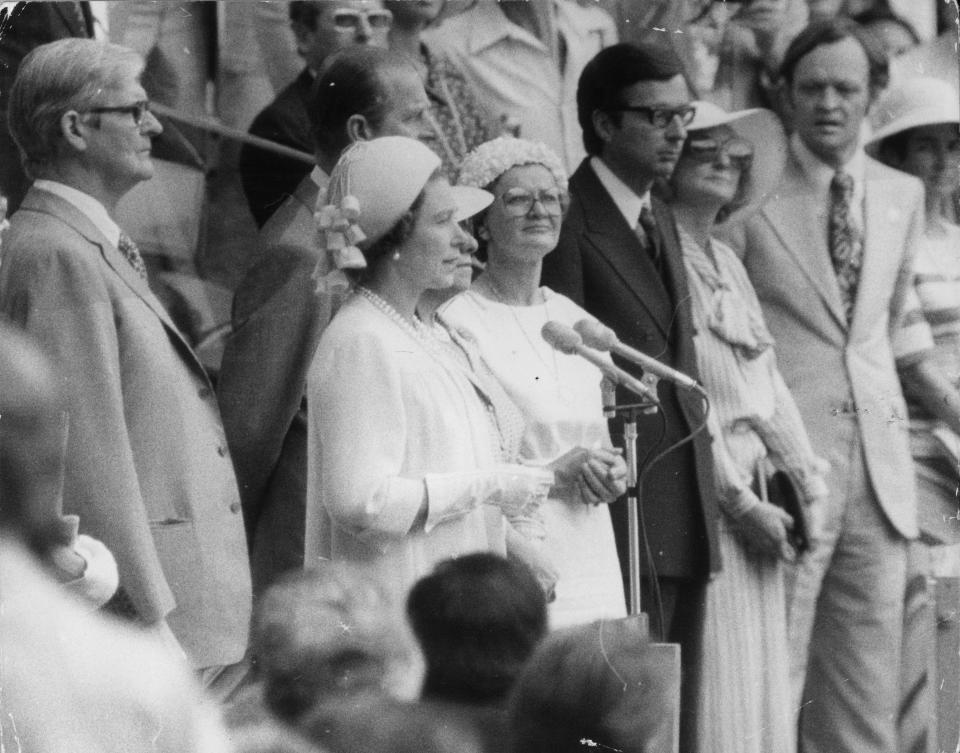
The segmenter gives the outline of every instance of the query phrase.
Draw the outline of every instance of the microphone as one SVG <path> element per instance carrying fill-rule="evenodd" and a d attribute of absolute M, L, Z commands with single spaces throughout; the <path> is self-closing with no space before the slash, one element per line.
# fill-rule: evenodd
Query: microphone
<path fill-rule="evenodd" d="M 577 322 L 573 329 L 579 334 L 586 345 L 600 351 L 610 351 L 640 366 L 646 371 L 655 376 L 672 382 L 687 389 L 703 392 L 702 388 L 693 378 L 649 356 L 622 343 L 617 337 L 613 330 L 599 322 L 585 318 Z"/>
<path fill-rule="evenodd" d="M 659 400 L 655 393 L 640 381 L 602 357 L 598 352 L 584 346 L 582 337 L 572 328 L 557 321 L 549 321 L 541 328 L 541 336 L 551 347 L 563 353 L 579 355 L 597 367 L 612 381 L 624 387 L 644 399 L 659 405 Z"/>

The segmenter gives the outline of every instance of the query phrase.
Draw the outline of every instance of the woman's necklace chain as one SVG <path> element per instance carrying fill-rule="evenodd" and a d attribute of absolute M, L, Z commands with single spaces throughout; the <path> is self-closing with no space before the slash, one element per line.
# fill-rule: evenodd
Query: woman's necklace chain
<path fill-rule="evenodd" d="M 551 361 L 546 359 L 543 353 L 543 343 L 542 338 L 539 342 L 531 336 L 517 312 L 519 305 L 507 301 L 497 288 L 491 277 L 486 276 L 486 287 L 492 294 L 497 302 L 507 307 L 516 325 L 529 345 L 532 351 L 545 367 L 551 372 L 556 389 L 561 398 L 566 399 L 567 397 L 563 382 L 560 376 L 556 353 L 556 349 L 550 348 Z M 542 294 L 544 313 L 544 324 L 550 321 L 549 303 L 546 294 Z"/>

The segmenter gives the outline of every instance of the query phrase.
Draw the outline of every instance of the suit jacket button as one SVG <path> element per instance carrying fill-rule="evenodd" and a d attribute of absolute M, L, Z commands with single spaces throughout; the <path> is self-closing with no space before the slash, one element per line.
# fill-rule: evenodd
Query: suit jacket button
<path fill-rule="evenodd" d="M 227 453 L 227 448 L 223 445 L 221 445 L 217 447 L 217 449 L 218 454 L 222 457 L 226 457 Z"/>
<path fill-rule="evenodd" d="M 208 387 L 205 386 L 200 389 L 198 393 L 200 398 L 205 399 L 209 398 L 212 394 L 212 390 Z"/>
<path fill-rule="evenodd" d="M 229 507 L 230 512 L 235 514 L 240 512 L 241 506 L 239 502 L 232 502 Z"/>

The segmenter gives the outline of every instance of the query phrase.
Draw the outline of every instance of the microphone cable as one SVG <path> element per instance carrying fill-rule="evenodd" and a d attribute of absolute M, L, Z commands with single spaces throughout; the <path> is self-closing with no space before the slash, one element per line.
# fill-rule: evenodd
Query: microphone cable
<path fill-rule="evenodd" d="M 662 640 L 667 641 L 664 619 L 664 611 L 660 587 L 656 574 L 656 568 L 652 550 L 648 539 L 645 521 L 642 488 L 644 480 L 650 469 L 670 453 L 684 445 L 693 441 L 706 427 L 710 406 L 709 397 L 701 387 L 697 392 L 701 397 L 703 409 L 703 417 L 699 424 L 688 434 L 672 444 L 648 461 L 651 455 L 662 442 L 666 432 L 666 419 L 662 410 L 658 412 L 660 417 L 661 431 L 657 441 L 647 452 L 640 466 L 635 491 L 638 510 L 638 517 L 649 574 L 649 579 L 657 612 L 657 623 Z"/>

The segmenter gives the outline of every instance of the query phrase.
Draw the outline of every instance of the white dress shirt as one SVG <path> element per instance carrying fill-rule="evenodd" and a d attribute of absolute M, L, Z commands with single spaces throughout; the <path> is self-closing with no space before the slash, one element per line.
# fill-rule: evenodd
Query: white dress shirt
<path fill-rule="evenodd" d="M 521 27 L 510 21 L 494 1 L 482 0 L 464 12 L 446 19 L 438 28 L 425 33 L 425 40 L 430 47 L 448 56 L 463 70 L 478 93 L 481 101 L 495 117 L 505 116 L 519 121 L 521 137 L 544 142 L 559 155 L 571 173 L 585 155 L 576 107 L 576 88 L 582 69 L 601 49 L 617 42 L 616 26 L 609 14 L 597 7 L 582 7 L 572 0 L 553 0 L 553 33 L 561 35 L 566 43 L 565 69 L 561 72 L 551 47 Z"/>
<path fill-rule="evenodd" d="M 649 190 L 642 195 L 638 195 L 617 176 L 611 170 L 600 158 L 595 156 L 590 158 L 590 165 L 599 180 L 631 228 L 636 232 L 639 222 L 639 217 L 643 207 L 651 209 L 651 196 Z"/>
<path fill-rule="evenodd" d="M 825 209 L 829 214 L 830 192 L 830 184 L 837 170 L 814 155 L 795 132 L 791 138 L 791 148 L 799 163 L 808 182 L 815 187 Z M 864 228 L 864 211 L 865 155 L 862 146 L 858 146 L 852 157 L 842 166 L 842 170 L 853 179 L 853 194 L 851 202 L 851 214 L 856 227 L 862 232 Z"/>

